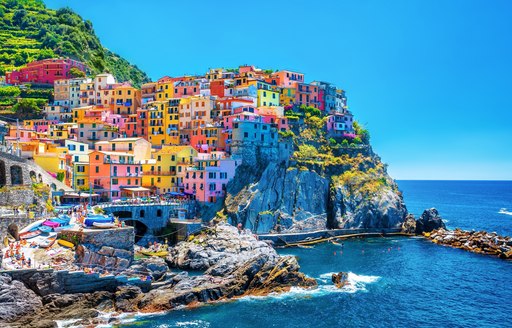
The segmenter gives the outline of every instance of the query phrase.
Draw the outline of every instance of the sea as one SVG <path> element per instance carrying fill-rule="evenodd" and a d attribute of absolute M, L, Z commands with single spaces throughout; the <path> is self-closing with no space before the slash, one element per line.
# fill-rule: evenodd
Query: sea
<path fill-rule="evenodd" d="M 311 248 L 295 248 L 279 249 L 280 254 L 297 256 L 303 273 L 318 280 L 319 288 L 312 291 L 293 289 L 288 293 L 263 297 L 247 297 L 235 301 L 223 302 L 192 309 L 184 309 L 158 315 L 127 317 L 121 327 L 145 327 L 158 328 L 181 327 L 410 327 L 512 327 L 512 262 L 437 245 L 418 237 L 395 237 L 345 240 L 342 245 L 323 243 Z M 505 235 L 512 235 L 512 181 L 398 181 L 409 211 L 419 217 L 425 208 L 436 207 L 449 228 L 457 228 L 493 231 Z M 340 271 L 349 272 L 350 286 L 340 289 L 334 288 L 330 282 L 331 275 Z"/>

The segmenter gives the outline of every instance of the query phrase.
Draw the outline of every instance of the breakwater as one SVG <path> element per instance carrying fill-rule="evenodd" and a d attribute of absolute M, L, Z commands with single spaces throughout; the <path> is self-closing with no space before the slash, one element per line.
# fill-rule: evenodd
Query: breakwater
<path fill-rule="evenodd" d="M 275 246 L 294 246 L 298 244 L 313 243 L 327 240 L 332 238 L 351 237 L 363 236 L 368 237 L 373 237 L 384 236 L 388 234 L 396 235 L 401 233 L 401 229 L 389 229 L 376 228 L 372 229 L 338 229 L 322 230 L 307 232 L 272 234 L 261 234 L 257 236 L 261 240 L 265 240 L 272 241 Z"/>

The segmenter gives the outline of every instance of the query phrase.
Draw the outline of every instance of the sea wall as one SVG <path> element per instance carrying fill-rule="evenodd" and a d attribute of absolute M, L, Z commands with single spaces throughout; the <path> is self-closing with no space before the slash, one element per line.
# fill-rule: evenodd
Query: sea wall
<path fill-rule="evenodd" d="M 75 271 L 71 272 L 66 270 L 58 271 L 52 269 L 46 270 L 29 269 L 25 270 L 0 271 L 0 274 L 8 274 L 13 280 L 17 280 L 22 282 L 39 296 L 44 296 L 57 293 L 60 294 L 91 293 L 97 291 L 106 291 L 115 292 L 118 286 L 127 285 L 134 285 L 140 287 L 143 291 L 147 291 L 151 289 L 151 281 L 143 281 L 138 278 L 128 278 L 125 276 L 119 276 L 109 275 L 101 277 L 99 274 L 95 273 L 88 274 L 82 271 Z"/>

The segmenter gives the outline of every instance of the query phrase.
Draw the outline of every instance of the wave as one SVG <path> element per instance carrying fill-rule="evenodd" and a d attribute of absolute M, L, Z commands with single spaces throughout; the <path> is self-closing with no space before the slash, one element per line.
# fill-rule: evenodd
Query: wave
<path fill-rule="evenodd" d="M 264 296 L 246 296 L 238 300 L 241 301 L 253 301 L 273 299 L 280 300 L 290 298 L 304 298 L 324 296 L 325 295 L 335 293 L 348 293 L 367 292 L 366 285 L 376 282 L 382 278 L 378 276 L 371 276 L 359 275 L 352 272 L 348 272 L 348 280 L 349 284 L 341 288 L 338 288 L 331 283 L 332 274 L 337 274 L 337 272 L 330 272 L 320 275 L 319 277 L 315 278 L 319 283 L 318 287 L 314 289 L 308 289 L 297 287 L 292 287 L 288 292 L 282 293 L 274 293 Z"/>
<path fill-rule="evenodd" d="M 512 217 L 512 212 L 507 210 L 506 208 L 501 208 L 498 213 L 500 214 L 511 215 Z"/>

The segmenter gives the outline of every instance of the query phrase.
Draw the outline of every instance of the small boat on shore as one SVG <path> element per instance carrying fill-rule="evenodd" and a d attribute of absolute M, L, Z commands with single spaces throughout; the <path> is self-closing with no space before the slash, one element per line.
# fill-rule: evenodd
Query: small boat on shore
<path fill-rule="evenodd" d="M 59 232 L 64 230 L 73 228 L 75 226 L 71 225 L 66 225 L 62 226 L 55 228 L 54 229 L 55 232 Z"/>
<path fill-rule="evenodd" d="M 38 230 L 42 232 L 43 233 L 48 233 L 52 232 L 53 228 L 49 227 L 50 226 L 46 226 L 40 225 L 42 226 L 38 227 Z"/>
<path fill-rule="evenodd" d="M 156 251 L 158 252 L 152 251 L 141 251 L 140 253 L 144 255 L 149 256 L 164 257 L 168 255 L 168 251 Z"/>
<path fill-rule="evenodd" d="M 59 239 L 58 242 L 58 244 L 64 247 L 70 248 L 74 248 L 75 246 L 74 244 L 68 241 L 61 239 Z"/>
<path fill-rule="evenodd" d="M 20 239 L 28 239 L 33 238 L 40 235 L 42 232 L 39 230 L 36 230 L 32 231 L 24 232 L 20 234 L 19 235 Z"/>
<path fill-rule="evenodd" d="M 94 226 L 94 223 L 113 223 L 114 220 L 113 217 L 106 216 L 100 215 L 102 216 L 87 216 L 84 221 L 84 225 L 87 227 L 91 227 Z"/>
<path fill-rule="evenodd" d="M 57 238 L 47 238 L 47 239 L 37 242 L 37 245 L 42 248 L 48 248 L 52 246 L 55 243 L 56 239 Z"/>
<path fill-rule="evenodd" d="M 112 222 L 93 222 L 93 227 L 102 229 L 106 229 L 115 228 L 116 226 L 116 224 Z"/>

